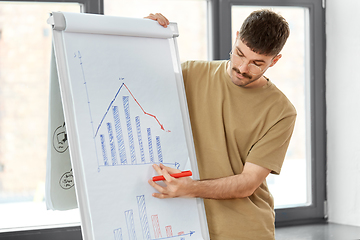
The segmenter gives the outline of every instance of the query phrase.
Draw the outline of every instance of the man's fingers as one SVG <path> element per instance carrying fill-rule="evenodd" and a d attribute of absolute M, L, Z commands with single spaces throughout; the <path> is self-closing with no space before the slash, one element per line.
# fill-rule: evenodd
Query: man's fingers
<path fill-rule="evenodd" d="M 162 175 L 162 169 L 160 168 L 161 167 L 156 164 L 154 164 L 152 165 L 154 169 L 157 173 L 158 175 Z"/>
<path fill-rule="evenodd" d="M 157 21 L 158 17 L 151 13 L 152 14 L 150 14 L 146 17 L 143 18 L 154 20 Z"/>
<path fill-rule="evenodd" d="M 166 28 L 169 24 L 169 20 L 164 16 L 160 13 L 152 14 L 153 13 L 149 14 L 150 15 L 144 18 L 154 20 L 156 21 L 161 25 Z"/>
<path fill-rule="evenodd" d="M 153 193 L 152 196 L 156 198 L 162 199 L 169 198 L 173 198 L 170 195 L 166 194 L 166 192 L 165 188 L 157 184 L 151 180 L 149 180 L 148 183 L 160 193 Z"/>
<path fill-rule="evenodd" d="M 159 185 L 153 181 L 151 180 L 149 180 L 148 183 L 159 192 L 162 193 L 164 193 L 165 192 L 165 188 Z"/>
<path fill-rule="evenodd" d="M 153 193 L 152 196 L 156 198 L 162 199 L 171 198 L 169 195 L 167 195 L 159 193 Z"/>
<path fill-rule="evenodd" d="M 168 173 L 169 172 L 171 174 L 176 173 L 180 173 L 181 171 L 180 170 L 165 166 L 166 165 L 161 164 L 158 166 L 162 169 L 166 169 Z"/>
<path fill-rule="evenodd" d="M 171 177 L 168 171 L 164 168 L 162 170 L 162 175 L 164 176 L 165 180 L 169 182 L 173 180 L 173 177 Z"/>
<path fill-rule="evenodd" d="M 157 174 L 162 175 L 163 175 L 163 172 L 161 172 L 165 169 L 168 174 L 180 173 L 181 172 L 180 170 L 169 167 L 166 166 L 162 164 L 158 165 L 156 164 L 154 164 L 152 165 L 154 169 L 157 173 Z"/>
<path fill-rule="evenodd" d="M 159 167 L 157 164 L 154 164 L 152 165 L 154 169 L 157 173 L 159 175 L 165 176 L 164 177 L 166 182 L 167 181 L 172 181 L 173 177 L 171 177 L 169 172 L 167 170 L 164 165 L 161 164 Z M 171 168 L 170 169 L 171 171 Z"/>
<path fill-rule="evenodd" d="M 169 25 L 170 22 L 169 21 L 165 16 L 160 13 L 156 13 L 158 14 L 154 14 L 160 17 L 164 22 L 166 25 Z"/>
<path fill-rule="evenodd" d="M 152 16 L 148 16 L 143 18 L 147 19 L 156 20 L 154 21 L 158 20 L 156 19 Z"/>

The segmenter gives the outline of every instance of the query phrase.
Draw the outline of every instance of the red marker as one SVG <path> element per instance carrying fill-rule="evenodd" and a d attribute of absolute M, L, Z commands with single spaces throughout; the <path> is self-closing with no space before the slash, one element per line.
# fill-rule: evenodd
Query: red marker
<path fill-rule="evenodd" d="M 179 173 L 170 174 L 171 177 L 178 178 L 192 176 L 192 172 L 190 171 L 181 171 L 183 172 Z M 164 176 L 160 175 L 162 176 L 156 176 L 152 178 L 152 181 L 161 181 L 165 180 Z"/>

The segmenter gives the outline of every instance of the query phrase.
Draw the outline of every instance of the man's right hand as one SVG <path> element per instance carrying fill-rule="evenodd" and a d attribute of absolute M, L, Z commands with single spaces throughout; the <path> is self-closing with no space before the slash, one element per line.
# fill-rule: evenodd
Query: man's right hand
<path fill-rule="evenodd" d="M 169 24 L 169 20 L 164 16 L 160 13 L 152 14 L 152 13 L 148 16 L 144 18 L 154 20 L 156 21 L 161 25 L 166 28 Z"/>

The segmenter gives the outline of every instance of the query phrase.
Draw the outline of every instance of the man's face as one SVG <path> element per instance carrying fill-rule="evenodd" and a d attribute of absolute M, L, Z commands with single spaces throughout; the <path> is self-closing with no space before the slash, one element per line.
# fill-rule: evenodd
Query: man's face
<path fill-rule="evenodd" d="M 281 57 L 281 55 L 273 56 L 269 56 L 258 54 L 254 52 L 248 47 L 239 39 L 237 39 L 233 48 L 229 63 L 227 69 L 229 75 L 233 83 L 238 86 L 246 88 L 253 88 L 263 86 L 264 80 L 266 81 L 263 77 L 264 72 L 270 67 L 272 67 Z"/>

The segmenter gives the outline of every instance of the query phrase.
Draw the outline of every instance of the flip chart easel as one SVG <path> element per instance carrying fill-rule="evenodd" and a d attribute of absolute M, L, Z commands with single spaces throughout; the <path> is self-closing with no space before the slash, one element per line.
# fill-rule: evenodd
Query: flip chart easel
<path fill-rule="evenodd" d="M 146 181 L 156 174 L 152 168 L 152 164 L 162 164 L 182 170 L 192 170 L 194 179 L 199 178 L 178 54 L 176 39 L 178 35 L 176 24 L 171 24 L 168 28 L 164 28 L 152 20 L 72 13 L 54 12 L 48 21 L 53 27 L 54 48 L 61 95 L 78 204 L 80 210 L 83 239 L 148 239 L 209 239 L 203 201 L 199 199 L 156 199 L 150 195 L 155 191 Z"/>

